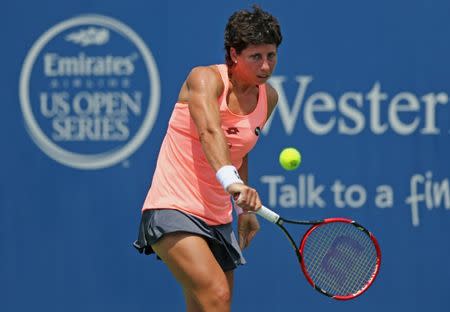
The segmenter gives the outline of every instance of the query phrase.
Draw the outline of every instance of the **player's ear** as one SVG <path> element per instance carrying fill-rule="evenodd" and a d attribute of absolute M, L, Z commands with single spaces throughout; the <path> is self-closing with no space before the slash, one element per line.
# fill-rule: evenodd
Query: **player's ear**
<path fill-rule="evenodd" d="M 233 47 L 231 47 L 230 50 L 230 54 L 231 60 L 234 62 L 232 63 L 237 63 L 237 58 L 238 54 L 235 48 Z"/>

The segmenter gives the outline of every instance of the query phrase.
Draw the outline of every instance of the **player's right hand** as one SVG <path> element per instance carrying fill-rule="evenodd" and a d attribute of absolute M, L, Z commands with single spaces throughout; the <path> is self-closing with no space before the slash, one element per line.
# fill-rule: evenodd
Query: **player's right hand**
<path fill-rule="evenodd" d="M 227 190 L 234 198 L 237 205 L 246 211 L 252 211 L 254 212 L 261 208 L 262 204 L 259 195 L 256 190 L 244 184 L 238 183 L 234 183 L 228 186 Z"/>

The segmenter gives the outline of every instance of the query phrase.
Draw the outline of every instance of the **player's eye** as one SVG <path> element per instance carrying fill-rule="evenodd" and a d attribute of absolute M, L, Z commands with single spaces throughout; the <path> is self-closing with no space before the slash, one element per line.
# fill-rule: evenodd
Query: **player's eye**
<path fill-rule="evenodd" d="M 272 60 L 271 61 L 275 59 L 276 59 L 276 53 L 269 53 L 268 56 L 268 60 Z"/>

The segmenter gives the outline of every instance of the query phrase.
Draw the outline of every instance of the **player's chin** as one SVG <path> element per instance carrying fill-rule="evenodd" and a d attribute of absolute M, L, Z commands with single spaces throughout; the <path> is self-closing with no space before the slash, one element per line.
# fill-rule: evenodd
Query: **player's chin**
<path fill-rule="evenodd" d="M 263 84 L 263 83 L 267 82 L 267 81 L 270 77 L 270 75 L 257 75 L 256 77 L 258 81 L 259 84 Z"/>

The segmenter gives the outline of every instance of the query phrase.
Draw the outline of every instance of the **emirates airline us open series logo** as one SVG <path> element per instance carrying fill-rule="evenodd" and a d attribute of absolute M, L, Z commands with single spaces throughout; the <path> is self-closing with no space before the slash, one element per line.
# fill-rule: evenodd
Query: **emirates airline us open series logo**
<path fill-rule="evenodd" d="M 97 169 L 111 166 L 127 158 L 137 150 L 151 131 L 158 113 L 160 97 L 160 86 L 158 70 L 151 53 L 142 39 L 126 25 L 114 19 L 98 15 L 82 15 L 62 22 L 49 29 L 35 42 L 25 59 L 21 72 L 19 93 L 21 106 L 28 132 L 40 149 L 53 159 L 65 165 L 80 169 Z"/>

